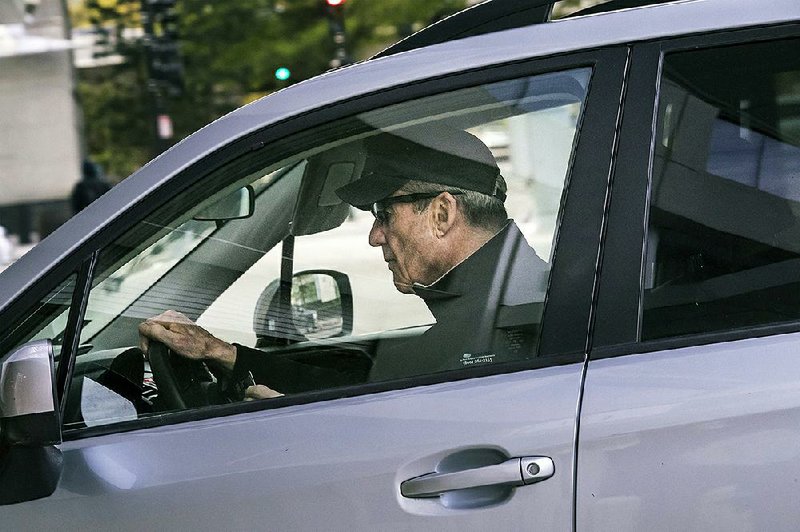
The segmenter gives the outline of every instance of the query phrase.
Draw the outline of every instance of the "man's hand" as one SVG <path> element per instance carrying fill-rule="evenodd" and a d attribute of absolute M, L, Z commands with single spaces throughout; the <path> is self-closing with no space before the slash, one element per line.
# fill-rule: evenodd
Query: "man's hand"
<path fill-rule="evenodd" d="M 150 340 L 160 341 L 174 352 L 182 356 L 196 360 L 214 360 L 227 369 L 232 370 L 236 359 L 236 350 L 234 346 L 215 337 L 207 331 L 193 322 L 180 312 L 169 310 L 157 316 L 148 319 L 140 324 L 138 328 L 140 335 L 140 347 L 146 354 Z"/>
<path fill-rule="evenodd" d="M 285 395 L 272 389 L 264 385 L 255 385 L 253 386 L 249 386 L 245 391 L 245 401 L 251 400 L 272 398 L 279 397 Z"/>

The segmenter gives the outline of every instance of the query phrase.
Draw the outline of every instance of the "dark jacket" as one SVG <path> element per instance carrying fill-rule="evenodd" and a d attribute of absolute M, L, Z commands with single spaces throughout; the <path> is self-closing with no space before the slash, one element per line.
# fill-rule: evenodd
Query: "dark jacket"
<path fill-rule="evenodd" d="M 366 373 L 349 369 L 341 371 L 288 360 L 237 344 L 235 375 L 252 371 L 256 382 L 285 393 L 292 393 L 368 381 L 372 382 L 451 370 L 524 358 L 534 354 L 549 268 L 530 246 L 516 225 L 511 222 L 478 250 L 430 286 L 415 286 L 415 293 L 424 300 L 436 320 L 435 324 L 422 335 L 384 351 L 379 350 L 375 365 Z"/>

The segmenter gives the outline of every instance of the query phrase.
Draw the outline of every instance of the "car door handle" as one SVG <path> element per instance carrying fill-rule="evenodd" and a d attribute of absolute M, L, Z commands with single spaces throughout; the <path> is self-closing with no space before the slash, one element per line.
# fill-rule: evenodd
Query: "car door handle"
<path fill-rule="evenodd" d="M 541 456 L 511 458 L 499 464 L 452 472 L 426 474 L 402 482 L 400 488 L 402 495 L 409 498 L 434 497 L 450 491 L 486 486 L 501 485 L 521 486 L 536 483 L 551 477 L 555 470 L 552 458 Z"/>

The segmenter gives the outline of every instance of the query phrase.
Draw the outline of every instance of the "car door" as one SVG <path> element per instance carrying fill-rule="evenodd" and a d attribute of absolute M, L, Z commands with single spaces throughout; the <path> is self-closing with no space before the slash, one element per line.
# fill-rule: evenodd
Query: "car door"
<path fill-rule="evenodd" d="M 59 374 L 69 377 L 63 385 L 63 472 L 52 495 L 0 508 L 3 524 L 12 528 L 231 529 L 481 529 L 500 526 L 563 529 L 572 527 L 575 416 L 583 376 L 586 341 L 608 177 L 627 50 L 612 49 L 485 69 L 382 92 L 290 121 L 293 131 L 278 138 L 269 129 L 199 161 L 155 192 L 151 206 L 137 205 L 124 224 L 114 224 L 70 260 L 85 264 L 66 286 L 60 269 L 39 282 L 53 285 L 46 292 L 73 294 L 56 309 L 49 294 L 21 321 L 14 316 L 2 316 L 16 324 L 5 346 L 42 338 L 57 342 L 62 327 L 71 343 L 62 353 Z M 177 309 L 216 335 L 276 356 L 324 359 L 330 354 L 381 358 L 381 347 L 422 333 L 431 320 L 414 296 L 396 294 L 379 252 L 366 244 L 371 215 L 350 210 L 325 191 L 360 164 L 357 159 L 334 159 L 345 147 L 379 131 L 400 131 L 409 124 L 467 129 L 490 146 L 509 182 L 508 210 L 548 268 L 541 302 L 511 308 L 492 322 L 516 348 L 511 359 L 463 352 L 456 370 L 318 387 L 272 399 L 179 407 L 161 402 L 166 389 L 153 389 L 150 367 L 136 350 L 138 322 L 166 309 Z M 262 319 L 265 288 L 292 282 L 293 273 L 334 271 L 347 277 L 336 299 L 343 301 L 337 332 L 328 337 L 277 335 L 272 321 Z M 243 219 L 222 216 L 220 205 L 245 184 L 255 192 L 254 207 Z M 303 316 L 305 330 L 317 328 L 318 313 L 293 308 L 292 317 Z"/>
<path fill-rule="evenodd" d="M 584 530 L 793 530 L 797 525 L 800 408 L 798 348 L 798 200 L 797 171 L 800 152 L 797 124 L 800 64 L 794 51 L 800 43 L 795 25 L 686 38 L 635 47 L 610 215 L 594 336 L 581 411 L 577 487 L 577 526 Z"/>

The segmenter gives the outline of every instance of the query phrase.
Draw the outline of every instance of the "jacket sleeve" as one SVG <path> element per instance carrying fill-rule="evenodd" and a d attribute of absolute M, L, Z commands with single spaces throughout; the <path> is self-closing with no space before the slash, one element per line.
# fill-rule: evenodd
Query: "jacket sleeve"
<path fill-rule="evenodd" d="M 284 394 L 298 393 L 361 383 L 365 380 L 364 376 L 356 372 L 345 370 L 341 371 L 331 368 L 302 363 L 273 354 L 237 344 L 232 344 L 236 347 L 237 355 L 233 371 L 233 378 L 237 379 L 251 372 L 256 383 L 265 385 L 272 389 Z"/>

